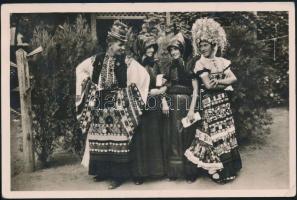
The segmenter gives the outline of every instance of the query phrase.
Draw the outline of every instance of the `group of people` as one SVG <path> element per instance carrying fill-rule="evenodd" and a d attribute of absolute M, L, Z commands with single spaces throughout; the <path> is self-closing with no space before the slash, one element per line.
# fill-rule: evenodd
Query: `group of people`
<path fill-rule="evenodd" d="M 139 57 L 133 57 L 125 54 L 125 43 L 127 39 L 127 25 L 119 21 L 115 21 L 108 35 L 108 46 L 105 53 L 92 56 L 81 63 L 76 69 L 77 117 L 83 134 L 87 134 L 85 150 L 82 162 L 89 170 L 89 175 L 93 175 L 96 182 L 111 179 L 109 189 L 118 188 L 127 178 L 132 178 L 135 184 L 139 185 L 149 178 L 157 178 L 166 177 L 170 180 L 185 179 L 190 183 L 195 181 L 197 177 L 203 174 L 208 174 L 211 179 L 218 183 L 225 183 L 234 179 L 242 166 L 236 136 L 229 97 L 229 93 L 233 90 L 232 84 L 237 80 L 230 67 L 231 61 L 217 56 L 218 51 L 224 51 L 227 43 L 225 32 L 221 25 L 212 19 L 204 18 L 196 20 L 192 27 L 192 47 L 195 53 L 187 60 L 185 56 L 186 43 L 182 33 L 174 35 L 168 45 L 167 49 L 171 59 L 166 65 L 161 67 L 155 56 L 158 50 L 158 43 L 153 36 L 146 35 L 139 36 Z M 188 127 L 183 126 L 182 119 L 187 118 L 191 123 L 198 112 L 202 118 Z"/>

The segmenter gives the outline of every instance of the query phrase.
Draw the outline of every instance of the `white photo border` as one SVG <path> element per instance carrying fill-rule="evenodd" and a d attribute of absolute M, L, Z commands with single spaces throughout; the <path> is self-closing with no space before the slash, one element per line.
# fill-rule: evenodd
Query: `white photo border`
<path fill-rule="evenodd" d="M 253 3 L 249 2 L 233 3 L 223 3 L 218 3 L 102 3 L 98 4 L 90 3 L 48 3 L 40 4 L 36 3 L 24 4 L 3 4 L 1 8 L 1 95 L 2 99 L 1 104 L 2 149 L 2 187 L 3 197 L 8 198 L 99 198 L 106 198 L 115 197 L 119 198 L 138 197 L 240 197 L 287 197 L 296 196 L 296 113 L 295 72 L 296 61 L 295 57 L 295 11 L 294 2 L 269 2 Z M 104 191 L 17 191 L 11 191 L 10 146 L 10 110 L 9 75 L 10 57 L 9 53 L 10 43 L 10 14 L 15 13 L 65 13 L 69 12 L 73 13 L 118 12 L 200 12 L 206 12 L 235 11 L 287 11 L 289 16 L 289 130 L 290 134 L 289 139 L 290 143 L 289 147 L 290 169 L 289 175 L 290 179 L 289 188 L 281 190 L 234 190 L 230 189 L 226 190 L 165 190 L 137 190 L 130 191 L 126 190 Z"/>

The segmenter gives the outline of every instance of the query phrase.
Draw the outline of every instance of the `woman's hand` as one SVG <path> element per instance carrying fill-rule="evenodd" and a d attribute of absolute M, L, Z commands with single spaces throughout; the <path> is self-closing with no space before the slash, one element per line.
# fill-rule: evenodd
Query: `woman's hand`
<path fill-rule="evenodd" d="M 187 115 L 187 117 L 189 121 L 193 121 L 194 119 L 194 111 L 191 109 L 190 109 Z"/>
<path fill-rule="evenodd" d="M 167 80 L 168 79 L 162 78 L 162 86 L 164 86 L 166 84 Z"/>
<path fill-rule="evenodd" d="M 166 92 L 167 88 L 168 87 L 164 86 L 158 89 L 156 88 L 150 90 L 149 93 L 149 94 L 153 96 L 163 94 Z"/>
<path fill-rule="evenodd" d="M 162 99 L 162 113 L 166 115 L 167 117 L 169 114 L 169 107 L 167 101 L 164 99 Z"/>
<path fill-rule="evenodd" d="M 211 89 L 212 88 L 216 88 L 219 84 L 219 80 L 217 79 L 214 79 L 210 80 Z"/>
<path fill-rule="evenodd" d="M 166 92 L 167 88 L 168 87 L 164 86 L 159 89 L 160 94 L 164 94 Z"/>
<path fill-rule="evenodd" d="M 158 89 L 154 88 L 156 89 L 152 89 L 149 91 L 149 95 L 153 96 L 157 95 L 161 94 L 160 93 L 159 89 Z"/>

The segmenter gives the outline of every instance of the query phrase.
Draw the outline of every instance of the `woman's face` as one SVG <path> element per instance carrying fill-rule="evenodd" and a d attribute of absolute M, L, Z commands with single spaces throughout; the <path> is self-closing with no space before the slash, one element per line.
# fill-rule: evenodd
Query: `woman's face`
<path fill-rule="evenodd" d="M 181 57 L 181 53 L 179 49 L 176 47 L 171 47 L 170 50 L 170 55 L 174 58 L 172 59 L 177 59 Z"/>
<path fill-rule="evenodd" d="M 203 41 L 201 41 L 199 45 L 201 54 L 205 57 L 208 58 L 212 56 L 213 49 L 211 44 L 207 42 Z"/>
<path fill-rule="evenodd" d="M 153 57 L 155 49 L 154 51 L 154 49 L 152 45 L 151 47 L 147 48 L 145 54 L 147 57 Z"/>

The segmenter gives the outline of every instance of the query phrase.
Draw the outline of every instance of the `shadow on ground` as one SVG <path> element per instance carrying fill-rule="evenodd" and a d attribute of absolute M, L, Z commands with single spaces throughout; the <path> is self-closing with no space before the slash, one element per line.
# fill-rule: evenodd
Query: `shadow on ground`
<path fill-rule="evenodd" d="M 123 184 L 118 190 L 161 190 L 159 188 L 171 190 L 191 189 L 195 190 L 212 189 L 224 190 L 229 189 L 284 189 L 288 188 L 289 182 L 289 156 L 288 152 L 289 146 L 289 116 L 287 108 L 276 108 L 269 110 L 273 117 L 273 123 L 270 127 L 271 133 L 257 142 L 251 142 L 239 148 L 242 156 L 243 167 L 239 174 L 238 178 L 234 181 L 225 185 L 219 185 L 213 182 L 206 176 L 201 176 L 193 184 L 188 184 L 183 180 L 179 180 L 170 182 L 166 179 L 150 180 L 146 181 L 143 185 L 137 186 L 130 180 Z M 80 158 L 69 153 L 62 152 L 54 154 L 53 158 L 50 163 L 51 167 L 38 170 L 33 173 L 21 173 L 21 169 L 22 162 L 18 151 L 14 149 L 12 152 L 12 169 L 16 169 L 19 171 L 14 170 L 12 174 L 11 189 L 16 191 L 23 190 L 47 191 L 54 190 L 103 190 L 107 189 L 107 181 L 94 183 L 91 176 L 88 176 L 88 170 L 80 165 Z M 12 138 L 20 134 L 13 131 L 18 131 L 12 127 L 12 134 Z M 17 127 L 19 120 L 11 123 Z M 16 143 L 17 140 L 11 140 Z"/>

